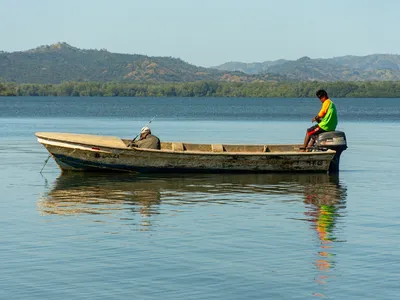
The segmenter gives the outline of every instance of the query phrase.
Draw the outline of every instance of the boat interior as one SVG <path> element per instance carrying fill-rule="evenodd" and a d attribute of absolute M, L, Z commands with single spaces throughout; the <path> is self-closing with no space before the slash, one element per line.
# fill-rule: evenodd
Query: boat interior
<path fill-rule="evenodd" d="M 249 153 L 280 152 L 286 152 L 297 151 L 301 145 L 296 144 L 278 145 L 240 145 L 218 144 L 197 144 L 193 143 L 171 142 L 161 142 L 161 150 L 179 151 L 190 152 L 231 152 L 238 153 L 242 152 Z M 131 140 L 123 139 L 121 140 L 128 146 Z"/>
<path fill-rule="evenodd" d="M 179 142 L 161 142 L 161 151 L 165 150 L 169 151 L 186 152 L 200 152 L 207 153 L 214 152 L 219 153 L 223 152 L 234 153 L 255 153 L 278 152 L 291 152 L 298 151 L 301 146 L 300 144 L 266 144 L 252 145 L 240 144 L 236 145 L 228 144 L 216 144 L 218 143 L 208 144 L 187 143 Z M 43 132 L 39 132 L 35 135 L 41 139 L 48 141 L 88 145 L 92 145 L 97 147 L 101 147 L 125 149 L 131 143 L 132 139 L 123 139 L 113 136 L 102 136 L 82 134 L 61 133 Z"/>

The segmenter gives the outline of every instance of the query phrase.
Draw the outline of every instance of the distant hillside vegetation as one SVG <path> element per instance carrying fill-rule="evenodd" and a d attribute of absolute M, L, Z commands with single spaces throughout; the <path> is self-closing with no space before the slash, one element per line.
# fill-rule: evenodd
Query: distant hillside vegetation
<path fill-rule="evenodd" d="M 284 76 L 267 74 L 259 75 L 251 75 L 240 72 L 223 71 L 209 68 L 198 67 L 185 62 L 180 59 L 168 57 L 151 57 L 143 55 L 119 54 L 111 53 L 106 50 L 85 50 L 76 48 L 65 43 L 59 43 L 48 46 L 43 46 L 27 51 L 9 53 L 0 51 L 0 82 L 30 83 L 45 84 L 55 84 L 67 81 L 84 82 L 151 82 L 155 83 L 170 82 L 192 82 L 206 80 L 230 82 L 258 82 L 287 80 Z"/>
<path fill-rule="evenodd" d="M 378 54 L 364 56 L 346 56 L 327 59 L 311 59 L 307 56 L 294 61 L 281 60 L 258 63 L 251 63 L 229 62 L 216 67 L 215 68 L 222 71 L 240 71 L 249 74 L 258 74 L 271 73 L 286 77 L 288 79 L 303 81 L 311 81 L 315 80 L 320 81 L 387 81 L 400 80 L 400 55 Z"/>
<path fill-rule="evenodd" d="M 235 82 L 239 83 L 317 81 L 331 82 L 336 81 L 395 81 L 400 80 L 400 55 L 392 55 L 376 54 L 362 57 L 348 56 L 325 59 L 312 59 L 304 57 L 294 61 L 285 60 L 269 61 L 261 63 L 249 63 L 231 62 L 212 68 L 199 67 L 188 63 L 178 58 L 166 57 L 152 57 L 143 55 L 111 53 L 104 49 L 98 50 L 93 49 L 87 50 L 77 48 L 64 43 L 59 43 L 51 45 L 41 46 L 31 50 L 18 52 L 0 52 L 0 82 L 28 83 L 41 84 L 56 84 L 64 82 L 111 82 L 134 83 L 164 83 L 210 81 L 223 82 Z"/>
<path fill-rule="evenodd" d="M 232 62 L 228 62 L 213 68 L 220 70 L 225 71 L 236 71 L 243 72 L 249 74 L 253 74 L 268 73 L 268 69 L 273 66 L 281 65 L 289 61 L 285 60 L 281 59 L 283 60 L 272 61 L 268 61 L 261 63 L 256 63 L 258 62 L 252 63 Z"/>

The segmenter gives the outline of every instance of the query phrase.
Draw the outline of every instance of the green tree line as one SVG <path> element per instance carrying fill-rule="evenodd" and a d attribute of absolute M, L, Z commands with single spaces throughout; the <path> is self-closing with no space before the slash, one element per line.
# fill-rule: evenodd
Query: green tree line
<path fill-rule="evenodd" d="M 88 82 L 67 82 L 59 84 L 30 84 L 0 83 L 0 96 L 82 96 L 131 97 L 301 97 L 314 97 L 316 89 L 326 89 L 331 97 L 372 97 L 376 98 L 389 97 L 393 97 L 400 98 L 400 81 L 347 82 L 264 82 L 240 83 L 209 81 L 198 81 L 200 82 L 178 83 L 118 83 L 110 82 L 106 83 Z"/>

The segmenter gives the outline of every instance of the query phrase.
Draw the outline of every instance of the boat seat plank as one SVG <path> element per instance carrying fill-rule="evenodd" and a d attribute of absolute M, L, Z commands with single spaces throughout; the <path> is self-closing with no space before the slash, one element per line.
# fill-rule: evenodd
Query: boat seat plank
<path fill-rule="evenodd" d="M 224 148 L 222 144 L 214 144 L 210 145 L 212 146 L 212 152 L 224 152 Z"/>
<path fill-rule="evenodd" d="M 175 151 L 184 151 L 185 149 L 183 143 L 177 142 L 173 142 L 171 143 L 172 145 L 172 150 Z"/>

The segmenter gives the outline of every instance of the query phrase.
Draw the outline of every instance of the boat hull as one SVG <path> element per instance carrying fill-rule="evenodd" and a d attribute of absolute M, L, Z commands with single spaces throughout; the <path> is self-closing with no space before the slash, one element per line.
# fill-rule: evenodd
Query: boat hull
<path fill-rule="evenodd" d="M 62 171 L 105 171 L 151 173 L 179 172 L 206 173 L 219 173 L 223 172 L 236 173 L 301 172 L 327 172 L 336 152 L 330 151 L 306 153 L 296 152 L 267 152 L 255 153 L 205 152 L 204 153 L 183 151 L 166 151 L 120 147 L 113 148 L 94 145 L 87 145 L 39 137 L 39 142 L 44 145 L 55 160 Z"/>

